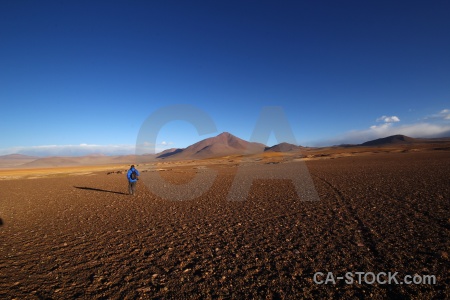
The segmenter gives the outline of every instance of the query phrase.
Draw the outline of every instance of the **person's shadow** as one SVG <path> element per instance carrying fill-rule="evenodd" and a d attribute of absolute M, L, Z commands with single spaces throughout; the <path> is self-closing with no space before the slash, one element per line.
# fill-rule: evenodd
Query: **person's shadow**
<path fill-rule="evenodd" d="M 88 187 L 84 187 L 74 186 L 75 188 L 84 190 L 95 191 L 111 193 L 124 195 L 128 195 L 126 193 L 113 191 L 101 189 Z"/>

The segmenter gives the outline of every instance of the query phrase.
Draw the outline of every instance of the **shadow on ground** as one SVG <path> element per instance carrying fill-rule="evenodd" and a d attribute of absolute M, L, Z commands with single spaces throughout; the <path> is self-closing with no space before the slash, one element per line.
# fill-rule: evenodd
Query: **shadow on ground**
<path fill-rule="evenodd" d="M 116 194 L 127 195 L 126 193 L 113 191 L 101 189 L 88 187 L 82 187 L 74 186 L 75 188 L 85 190 L 94 191 L 105 192 L 112 193 Z"/>

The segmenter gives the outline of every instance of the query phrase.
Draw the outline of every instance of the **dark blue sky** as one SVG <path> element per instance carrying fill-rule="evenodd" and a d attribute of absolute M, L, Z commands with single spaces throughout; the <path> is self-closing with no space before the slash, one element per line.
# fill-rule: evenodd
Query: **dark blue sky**
<path fill-rule="evenodd" d="M 105 1 L 1 1 L 0 6 L 0 97 L 2 106 L 0 155 L 14 152 L 46 154 L 80 153 L 84 151 L 113 152 L 132 152 L 140 126 L 151 113 L 164 106 L 176 104 L 191 104 L 208 113 L 216 124 L 218 132 L 207 136 L 199 136 L 193 126 L 183 121 L 170 122 L 159 134 L 157 148 L 184 147 L 201 139 L 226 131 L 245 139 L 250 138 L 262 106 L 282 106 L 298 142 L 305 145 L 322 145 L 346 142 L 358 142 L 401 132 L 416 137 L 448 135 L 450 129 L 450 1 Z M 267 144 L 277 143 L 273 138 Z"/>

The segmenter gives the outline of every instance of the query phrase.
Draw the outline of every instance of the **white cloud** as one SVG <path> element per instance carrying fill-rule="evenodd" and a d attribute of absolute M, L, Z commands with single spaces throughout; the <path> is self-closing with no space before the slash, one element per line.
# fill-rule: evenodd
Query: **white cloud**
<path fill-rule="evenodd" d="M 111 155 L 122 155 L 135 154 L 136 146 L 134 145 L 106 145 L 84 144 L 78 145 L 51 145 L 29 146 L 23 146 L 0 149 L 0 155 L 4 155 L 16 153 L 21 154 L 37 156 L 79 156 L 96 154 Z M 158 151 L 159 149 L 155 149 Z"/>
<path fill-rule="evenodd" d="M 371 126 L 370 129 L 374 131 L 378 131 L 377 132 L 385 130 L 392 126 L 392 123 L 384 123 L 386 124 L 378 125 L 379 126 L 375 125 Z"/>
<path fill-rule="evenodd" d="M 175 144 L 172 142 L 163 141 L 159 144 L 157 145 L 164 146 L 169 146 Z"/>
<path fill-rule="evenodd" d="M 439 114 L 439 116 L 445 120 L 450 120 L 450 111 L 449 109 L 446 109 L 442 110 Z"/>
<path fill-rule="evenodd" d="M 433 119 L 438 120 L 450 120 L 450 109 L 443 109 L 438 113 L 426 116 L 424 119 L 427 120 Z"/>
<path fill-rule="evenodd" d="M 400 119 L 396 116 L 384 116 L 384 115 L 381 117 L 376 119 L 377 122 L 382 122 L 389 123 L 400 122 Z"/>

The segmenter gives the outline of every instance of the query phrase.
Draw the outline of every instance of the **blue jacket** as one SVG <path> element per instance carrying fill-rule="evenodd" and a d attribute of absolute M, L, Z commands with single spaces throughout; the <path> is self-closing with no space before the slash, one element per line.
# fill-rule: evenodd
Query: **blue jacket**
<path fill-rule="evenodd" d="M 128 170 L 127 174 L 127 178 L 129 182 L 137 182 L 137 179 L 131 179 L 131 175 L 133 171 L 136 172 L 137 177 L 138 176 L 140 175 L 137 169 L 133 168 L 132 168 Z"/>

